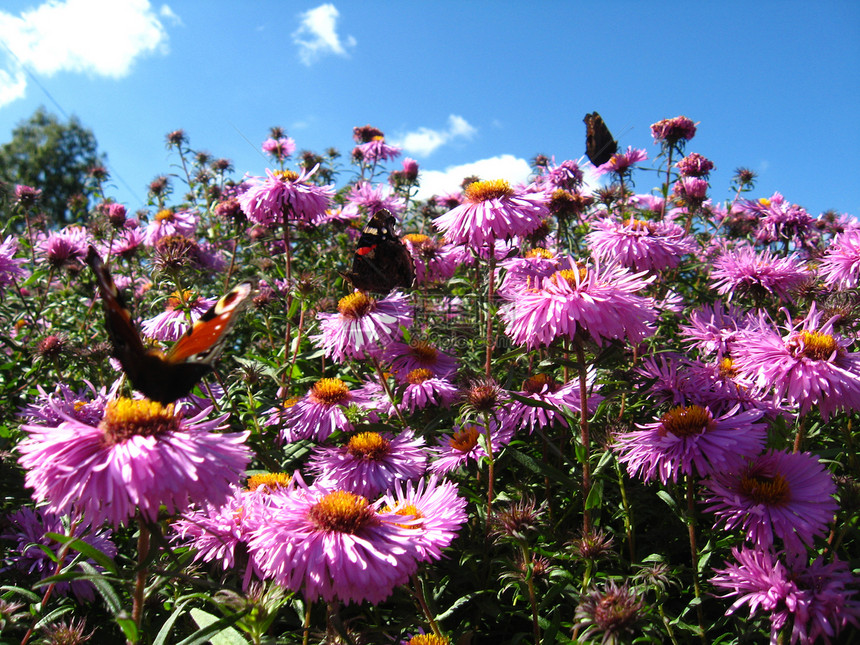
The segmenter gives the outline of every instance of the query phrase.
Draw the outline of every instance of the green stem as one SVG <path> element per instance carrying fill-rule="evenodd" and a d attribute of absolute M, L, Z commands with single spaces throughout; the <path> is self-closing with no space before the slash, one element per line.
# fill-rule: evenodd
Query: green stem
<path fill-rule="evenodd" d="M 422 612 L 427 620 L 434 634 L 438 637 L 442 638 L 442 633 L 437 622 L 434 617 L 430 609 L 423 591 L 423 586 L 417 574 L 414 574 L 412 578 L 414 594 L 421 608 Z"/>
<path fill-rule="evenodd" d="M 577 364 L 579 372 L 580 403 L 581 407 L 580 424 L 580 433 L 581 443 L 584 453 L 582 483 L 583 507 L 583 536 L 591 534 L 591 513 L 587 503 L 591 490 L 590 455 L 590 431 L 588 419 L 587 372 L 584 350 L 581 340 L 578 335 L 574 339 L 573 344 L 577 359 Z"/>
<path fill-rule="evenodd" d="M 699 602 L 696 607 L 697 618 L 702 642 L 706 644 L 706 642 L 703 612 L 701 601 L 701 590 L 699 576 L 698 559 L 699 561 L 696 534 L 694 493 L 695 483 L 693 477 L 689 474 L 687 477 L 687 489 L 686 493 L 687 509 L 686 518 L 688 530 L 691 555 L 691 559 L 695 597 Z"/>

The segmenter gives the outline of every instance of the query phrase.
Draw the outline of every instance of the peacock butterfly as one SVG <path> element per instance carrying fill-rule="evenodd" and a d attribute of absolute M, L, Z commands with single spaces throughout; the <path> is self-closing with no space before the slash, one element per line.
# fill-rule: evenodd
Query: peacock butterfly
<path fill-rule="evenodd" d="M 133 386 L 151 400 L 166 404 L 187 395 L 199 380 L 213 369 L 213 364 L 223 350 L 227 335 L 237 320 L 237 316 L 248 303 L 252 290 L 251 284 L 246 282 L 236 286 L 200 317 L 192 326 L 166 353 L 145 347 L 139 333 L 133 324 L 131 312 L 126 307 L 122 296 L 96 249 L 90 245 L 86 261 L 96 276 L 105 314 L 106 327 L 113 347 L 113 353 Z"/>
<path fill-rule="evenodd" d="M 586 154 L 591 162 L 596 166 L 601 165 L 609 161 L 614 154 L 618 151 L 618 143 L 613 138 L 608 128 L 601 117 L 596 111 L 585 115 L 584 120 L 586 127 Z"/>
<path fill-rule="evenodd" d="M 394 232 L 396 220 L 388 210 L 383 209 L 376 212 L 365 226 L 359 238 L 353 256 L 351 271 L 341 274 L 358 290 L 386 294 L 396 287 L 410 288 L 414 283 L 415 271 L 412 257 L 405 245 Z"/>

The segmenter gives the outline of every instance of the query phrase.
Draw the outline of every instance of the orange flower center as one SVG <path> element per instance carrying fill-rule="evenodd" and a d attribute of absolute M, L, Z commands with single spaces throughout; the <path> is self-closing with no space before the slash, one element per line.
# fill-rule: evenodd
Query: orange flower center
<path fill-rule="evenodd" d="M 558 385 L 555 380 L 550 375 L 544 374 L 536 374 L 523 381 L 522 390 L 530 394 L 534 394 L 539 393 L 543 390 L 545 386 L 548 386 L 550 392 L 554 392 L 558 390 Z"/>
<path fill-rule="evenodd" d="M 475 203 L 511 196 L 514 192 L 509 183 L 505 180 L 497 179 L 498 180 L 477 181 L 469 184 L 465 191 L 465 196 L 470 202 Z"/>
<path fill-rule="evenodd" d="M 341 404 L 349 400 L 349 389 L 343 381 L 337 378 L 325 378 L 318 381 L 311 390 L 309 397 L 313 402 L 322 404 L 328 406 L 332 406 L 337 404 Z"/>
<path fill-rule="evenodd" d="M 358 319 L 366 315 L 374 309 L 376 301 L 362 292 L 358 291 L 339 299 L 338 310 L 341 315 L 347 318 L 354 319 Z"/>
<path fill-rule="evenodd" d="M 800 332 L 791 339 L 788 344 L 791 353 L 796 357 L 804 357 L 813 360 L 828 360 L 834 353 L 839 351 L 839 347 L 835 339 L 832 335 L 816 331 L 811 331 L 805 330 Z"/>
<path fill-rule="evenodd" d="M 678 437 L 684 437 L 696 435 L 708 430 L 713 424 L 713 417 L 707 408 L 696 405 L 689 406 L 679 406 L 664 414 L 660 421 L 664 432 L 669 432 Z"/>
<path fill-rule="evenodd" d="M 163 209 L 158 212 L 155 216 L 155 220 L 160 222 L 172 220 L 174 216 L 174 212 L 168 209 Z"/>
<path fill-rule="evenodd" d="M 287 487 L 290 481 L 290 475 L 281 471 L 280 473 L 267 473 L 255 474 L 248 478 L 247 487 L 248 491 L 255 491 L 258 487 L 263 486 L 270 490 Z"/>
<path fill-rule="evenodd" d="M 335 491 L 324 496 L 308 510 L 308 518 L 314 525 L 316 529 L 321 531 L 354 534 L 366 526 L 378 522 L 375 512 L 365 497 L 346 491 Z"/>
<path fill-rule="evenodd" d="M 552 259 L 554 256 L 550 251 L 544 248 L 540 247 L 534 247 L 525 253 L 524 257 L 527 259 L 536 258 L 548 259 Z"/>
<path fill-rule="evenodd" d="M 414 245 L 421 245 L 429 241 L 430 237 L 426 235 L 422 234 L 414 233 L 410 233 L 403 236 L 403 239 L 410 241 Z"/>
<path fill-rule="evenodd" d="M 291 182 L 296 180 L 299 176 L 296 172 L 288 170 L 278 170 L 273 173 L 276 177 L 282 181 L 287 182 Z"/>
<path fill-rule="evenodd" d="M 424 368 L 418 368 L 411 371 L 407 374 L 406 379 L 410 384 L 415 385 L 420 384 L 434 377 L 431 370 Z"/>
<path fill-rule="evenodd" d="M 756 502 L 772 506 L 779 505 L 789 500 L 790 492 L 787 480 L 782 475 L 777 474 L 772 477 L 765 476 L 760 474 L 749 473 L 742 478 L 740 484 L 741 492 Z"/>
<path fill-rule="evenodd" d="M 579 265 L 577 271 L 570 269 L 564 269 L 556 272 L 549 278 L 554 284 L 558 285 L 560 280 L 565 281 L 570 287 L 575 288 L 584 281 L 588 273 L 587 268 L 583 265 Z"/>
<path fill-rule="evenodd" d="M 347 444 L 347 449 L 352 456 L 369 460 L 380 461 L 389 454 L 391 442 L 383 437 L 377 432 L 363 432 L 352 437 Z"/>
<path fill-rule="evenodd" d="M 468 425 L 455 432 L 449 441 L 451 448 L 457 451 L 464 453 L 471 451 L 477 445 L 481 430 L 476 425 Z"/>
<path fill-rule="evenodd" d="M 173 403 L 165 406 L 160 403 L 146 399 L 135 400 L 123 397 L 107 403 L 104 416 L 99 426 L 104 434 L 104 442 L 108 445 L 115 445 L 123 442 L 134 436 L 159 436 L 165 433 L 179 430 L 179 418 L 175 416 Z"/>

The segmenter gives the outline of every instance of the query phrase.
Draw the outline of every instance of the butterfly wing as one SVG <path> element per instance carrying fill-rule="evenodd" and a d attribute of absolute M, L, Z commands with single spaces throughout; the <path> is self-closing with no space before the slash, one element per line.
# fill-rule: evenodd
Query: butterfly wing
<path fill-rule="evenodd" d="M 413 284 L 415 273 L 413 259 L 407 248 L 395 233 L 396 220 L 390 212 L 384 209 L 377 212 L 366 225 L 358 241 L 353 257 L 352 270 L 342 275 L 356 288 L 363 291 L 386 294 L 396 287 L 410 288 Z"/>
<path fill-rule="evenodd" d="M 613 138 L 608 128 L 599 113 L 595 112 L 585 115 L 584 120 L 586 127 L 586 154 L 591 162 L 596 166 L 601 165 L 609 161 L 614 154 L 618 151 L 618 143 Z"/>

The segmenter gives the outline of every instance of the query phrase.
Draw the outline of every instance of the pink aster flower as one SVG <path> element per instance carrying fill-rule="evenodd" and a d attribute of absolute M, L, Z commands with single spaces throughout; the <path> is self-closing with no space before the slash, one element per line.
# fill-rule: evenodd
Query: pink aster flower
<path fill-rule="evenodd" d="M 676 164 L 680 174 L 687 177 L 707 177 L 714 168 L 713 162 L 698 153 L 694 152 L 685 157 Z"/>
<path fill-rule="evenodd" d="M 391 192 L 386 186 L 381 185 L 373 186 L 370 182 L 362 181 L 354 184 L 347 196 L 348 202 L 358 207 L 362 207 L 369 213 L 374 213 L 384 209 L 397 216 L 405 210 L 405 203 L 403 198 Z"/>
<path fill-rule="evenodd" d="M 750 316 L 732 304 L 724 305 L 722 301 L 718 300 L 712 304 L 706 304 L 692 311 L 687 318 L 688 325 L 680 325 L 680 334 L 690 346 L 697 348 L 706 355 L 715 355 L 718 359 L 728 354 L 732 345 L 736 340 L 740 330 L 747 328 L 752 322 Z"/>
<path fill-rule="evenodd" d="M 400 340 L 403 335 L 402 328 L 409 328 L 412 322 L 412 310 L 405 295 L 399 292 L 395 292 L 382 299 L 376 300 L 359 290 L 342 298 L 338 304 L 338 313 L 334 314 L 321 313 L 317 314 L 321 333 L 310 336 L 311 341 L 317 346 L 322 348 L 327 356 L 341 362 L 351 358 L 361 359 L 380 356 L 385 347 Z"/>
<path fill-rule="evenodd" d="M 837 234 L 827 249 L 818 267 L 818 271 L 826 285 L 834 289 L 852 289 L 860 286 L 860 230 L 855 229 Z"/>
<path fill-rule="evenodd" d="M 453 276 L 459 265 L 452 245 L 441 243 L 437 240 L 426 235 L 413 233 L 404 235 L 402 239 L 413 259 L 415 270 L 415 279 L 417 285 L 426 285 L 446 282 Z"/>
<path fill-rule="evenodd" d="M 22 266 L 27 260 L 14 257 L 18 249 L 17 241 L 10 235 L 0 245 L 0 294 L 4 293 L 5 287 L 26 276 L 27 272 Z"/>
<path fill-rule="evenodd" d="M 334 193 L 333 186 L 316 186 L 309 181 L 318 168 L 314 166 L 312 170 L 303 169 L 301 174 L 286 170 L 271 171 L 267 168 L 265 177 L 254 177 L 249 181 L 250 187 L 238 197 L 241 208 L 249 220 L 267 227 L 283 223 L 285 219 L 307 223 L 315 223 L 318 218 L 323 215 L 329 206 Z"/>
<path fill-rule="evenodd" d="M 191 239 L 195 237 L 198 219 L 198 212 L 191 210 L 183 210 L 163 209 L 157 213 L 147 226 L 144 233 L 144 243 L 148 246 L 155 246 L 158 241 L 167 236 L 178 235 Z"/>
<path fill-rule="evenodd" d="M 323 446 L 315 448 L 308 462 L 308 470 L 316 476 L 319 483 L 329 488 L 349 491 L 370 498 L 391 490 L 395 482 L 416 479 L 424 475 L 427 457 L 423 438 L 416 438 L 413 431 L 408 428 L 395 436 L 373 432 L 361 432 L 352 436 L 346 445 L 333 447 Z"/>
<path fill-rule="evenodd" d="M 273 493 L 268 506 L 249 536 L 249 551 L 255 565 L 261 573 L 283 587 L 300 592 L 309 603 L 320 598 L 327 602 L 337 599 L 345 603 L 366 601 L 377 604 L 389 597 L 395 587 L 406 582 L 415 571 L 423 550 L 414 537 L 415 531 L 403 516 L 389 512 L 380 512 L 363 497 L 352 492 L 332 490 L 316 485 L 309 487 L 301 480 L 292 491 Z"/>
<path fill-rule="evenodd" d="M 28 471 L 24 483 L 33 490 L 34 500 L 47 502 L 47 510 L 61 514 L 68 512 L 82 515 L 87 523 L 97 526 L 106 521 L 117 527 L 140 512 L 145 519 L 154 522 L 162 505 L 169 513 L 180 512 L 193 503 L 223 504 L 250 459 L 250 450 L 243 444 L 249 433 L 219 433 L 228 415 L 206 421 L 210 408 L 189 419 L 173 413 L 173 409 L 148 400 L 117 399 L 107 406 L 104 417 L 97 427 L 68 418 L 57 426 L 25 425 L 21 429 L 29 435 L 18 445 L 19 463 Z"/>
<path fill-rule="evenodd" d="M 472 182 L 465 190 L 466 202 L 434 220 L 434 224 L 445 236 L 448 241 L 455 244 L 461 244 L 477 249 L 492 245 L 499 240 L 507 240 L 516 236 L 525 236 L 537 229 L 549 214 L 545 196 L 538 193 L 530 193 L 512 188 L 508 182 L 503 180 Z"/>
<path fill-rule="evenodd" d="M 352 154 L 353 158 L 361 162 L 368 164 L 374 164 L 380 161 L 384 161 L 393 160 L 401 154 L 401 148 L 386 143 L 383 136 L 378 136 L 370 141 L 358 145 L 353 149 Z"/>
<path fill-rule="evenodd" d="M 737 408 L 724 415 L 715 418 L 708 408 L 696 405 L 674 407 L 655 422 L 637 426 L 639 430 L 616 434 L 614 448 L 620 462 L 626 464 L 629 476 L 641 476 L 645 483 L 656 478 L 662 482 L 677 481 L 679 474 L 695 475 L 702 477 L 733 465 L 740 457 L 755 455 L 763 448 L 767 437 L 767 425 L 756 422 L 762 415 L 761 411 L 753 410 L 737 413 Z"/>
<path fill-rule="evenodd" d="M 656 318 L 653 300 L 636 294 L 654 278 L 644 279 L 642 273 L 634 274 L 617 265 L 606 268 L 596 264 L 591 267 L 583 265 L 558 271 L 534 288 L 520 290 L 502 307 L 500 314 L 506 325 L 506 333 L 515 343 L 533 348 L 542 345 L 548 345 L 561 336 L 572 340 L 579 332 L 588 333 L 597 343 L 626 338 L 634 344 L 654 333 L 653 323 Z"/>
<path fill-rule="evenodd" d="M 706 510 L 717 515 L 716 525 L 723 525 L 730 530 L 739 528 L 756 548 L 769 548 L 774 544 L 774 537 L 783 540 L 787 550 L 794 553 L 806 553 L 806 546 L 812 546 L 815 537 L 824 535 L 838 507 L 833 497 L 836 489 L 831 476 L 815 456 L 808 453 L 787 453 L 772 450 L 728 469 L 714 470 L 705 484 L 711 493 L 704 500 L 709 505 Z"/>
<path fill-rule="evenodd" d="M 113 238 L 108 242 L 104 242 L 100 241 L 95 245 L 100 255 L 104 257 L 109 254 L 126 259 L 134 257 L 140 248 L 145 243 L 146 232 L 137 225 L 137 220 L 128 220 L 128 222 L 135 224 L 118 230 Z"/>
<path fill-rule="evenodd" d="M 577 162 L 573 160 L 566 160 L 557 166 L 553 165 L 548 165 L 545 169 L 535 180 L 535 185 L 541 190 L 551 193 L 556 190 L 574 191 L 583 184 L 584 175 Z"/>
<path fill-rule="evenodd" d="M 198 297 L 189 302 L 193 294 L 187 291 L 181 296 L 175 291 L 168 299 L 166 310 L 152 318 L 145 320 L 141 323 L 141 329 L 148 337 L 163 341 L 177 341 L 199 317 L 215 304 L 214 300 Z"/>
<path fill-rule="evenodd" d="M 414 486 L 412 481 L 396 483 L 392 492 L 387 493 L 383 499 L 386 509 L 403 516 L 411 516 L 420 521 L 408 525 L 415 533 L 415 539 L 420 554 L 419 559 L 423 561 L 437 560 L 442 557 L 442 550 L 450 545 L 468 519 L 466 511 L 466 500 L 458 495 L 458 487 L 452 482 L 439 480 L 435 474 L 426 480 L 420 479 Z"/>
<path fill-rule="evenodd" d="M 677 267 L 685 255 L 695 252 L 698 247 L 694 239 L 685 233 L 683 227 L 671 221 L 653 221 L 629 219 L 622 221 L 607 218 L 592 223 L 592 232 L 585 237 L 592 255 L 604 261 L 616 261 L 623 266 L 638 271 L 659 271 Z"/>
<path fill-rule="evenodd" d="M 787 257 L 778 257 L 767 250 L 756 252 L 752 247 L 743 246 L 735 250 L 725 252 L 714 262 L 710 278 L 719 295 L 727 295 L 730 301 L 736 292 L 744 295 L 748 295 L 758 300 L 767 294 L 771 294 L 782 300 L 791 300 L 791 291 L 810 279 L 811 273 L 804 263 L 792 254 Z"/>
<path fill-rule="evenodd" d="M 351 431 L 353 427 L 345 413 L 346 409 L 353 405 L 363 407 L 368 403 L 368 399 L 360 390 L 350 390 L 342 380 L 335 378 L 323 378 L 314 385 L 302 399 L 289 401 L 288 405 L 271 416 L 265 425 L 282 425 L 281 438 L 288 443 L 306 439 L 313 439 L 317 441 L 323 441 L 336 431 Z"/>
<path fill-rule="evenodd" d="M 757 218 L 757 227 L 755 231 L 755 238 L 757 242 L 768 243 L 775 242 L 794 241 L 800 244 L 810 241 L 815 237 L 815 219 L 803 208 L 789 202 L 780 193 L 776 192 L 769 198 L 764 198 L 754 201 L 742 201 L 735 205 L 738 210 L 746 211 Z"/>
<path fill-rule="evenodd" d="M 290 157 L 296 148 L 295 141 L 289 137 L 282 137 L 276 138 L 268 137 L 263 143 L 261 147 L 263 151 L 275 158 L 278 162 L 282 162 L 286 159 Z"/>
<path fill-rule="evenodd" d="M 407 372 L 403 378 L 404 385 L 402 395 L 402 406 L 411 413 L 419 409 L 423 409 L 431 406 L 435 408 L 448 408 L 459 397 L 459 390 L 453 383 L 446 378 L 434 376 L 433 372 L 426 368 L 417 368 Z"/>
<path fill-rule="evenodd" d="M 696 133 L 696 125 L 688 118 L 684 116 L 679 116 L 673 118 L 661 120 L 651 125 L 651 132 L 655 143 L 665 142 L 669 145 L 674 145 L 680 141 L 684 141 L 692 139 Z"/>
<path fill-rule="evenodd" d="M 54 391 L 50 393 L 46 392 L 41 386 L 36 386 L 39 394 L 35 401 L 24 406 L 19 414 L 27 423 L 48 426 L 56 426 L 68 418 L 76 420 L 88 425 L 96 425 L 100 422 L 104 415 L 106 405 L 111 395 L 102 388 L 98 390 L 87 381 L 87 387 L 76 392 L 66 385 L 61 383 L 56 386 Z"/>
<path fill-rule="evenodd" d="M 537 288 L 542 282 L 544 278 L 548 278 L 559 270 L 574 268 L 571 258 L 564 256 L 559 257 L 547 249 L 539 247 L 535 247 L 526 252 L 522 257 L 511 257 L 501 262 L 499 267 L 503 272 L 503 278 L 498 288 L 499 295 L 506 299 L 514 300 L 521 290 Z"/>
<path fill-rule="evenodd" d="M 88 247 L 91 242 L 91 237 L 87 229 L 81 226 L 68 226 L 60 231 L 51 233 L 47 235 L 40 233 L 38 242 L 36 244 L 37 258 L 38 262 L 47 262 L 50 266 L 55 268 L 82 263 L 87 254 Z"/>
<path fill-rule="evenodd" d="M 524 381 L 519 395 L 535 402 L 535 406 L 520 400 L 514 400 L 509 405 L 509 415 L 505 423 L 510 427 L 526 426 L 530 435 L 536 428 L 548 428 L 557 423 L 563 427 L 569 427 L 564 411 L 574 414 L 581 412 L 581 401 L 578 377 L 566 383 L 558 383 L 548 374 L 537 374 L 528 378 Z M 603 397 L 592 392 L 587 399 L 589 412 L 594 412 Z M 587 379 L 587 388 L 590 392 L 594 386 L 595 374 L 592 370 Z M 550 405 L 557 409 L 548 409 L 543 405 Z"/>
<path fill-rule="evenodd" d="M 622 153 L 615 153 L 606 163 L 602 164 L 595 169 L 597 175 L 607 174 L 612 172 L 622 175 L 630 172 L 635 163 L 649 159 L 647 153 L 644 149 L 634 149 L 629 145 L 627 151 Z"/>
<path fill-rule="evenodd" d="M 759 608 L 768 614 L 771 625 L 771 643 L 776 644 L 783 629 L 791 622 L 790 643 L 813 643 L 820 639 L 828 645 L 849 623 L 860 628 L 860 604 L 852 598 L 857 592 L 857 580 L 846 563 L 837 559 L 827 564 L 820 555 L 810 566 L 794 556 L 788 563 L 782 555 L 757 548 L 740 550 L 733 548 L 732 552 L 737 563 L 726 562 L 726 569 L 715 569 L 716 576 L 710 579 L 713 585 L 727 591 L 722 597 L 738 596 L 726 613 L 730 615 L 744 605 L 749 605 L 750 617 L 758 613 Z"/>
<path fill-rule="evenodd" d="M 860 353 L 848 351 L 849 342 L 833 332 L 833 319 L 822 324 L 820 314 L 814 304 L 803 320 L 787 326 L 785 335 L 780 335 L 778 330 L 763 322 L 755 328 L 744 332 L 739 339 L 733 356 L 734 366 L 741 375 L 755 380 L 760 387 L 772 389 L 775 402 L 784 402 L 792 406 L 798 406 L 800 414 L 804 415 L 816 404 L 823 419 L 827 420 L 838 410 L 860 410 Z"/>
<path fill-rule="evenodd" d="M 431 471 L 438 474 L 443 474 L 455 470 L 469 461 L 477 461 L 487 456 L 486 447 L 486 433 L 484 427 L 473 424 L 466 424 L 455 428 L 451 435 L 443 434 L 439 440 L 438 447 L 430 451 L 435 456 L 430 466 Z M 499 450 L 513 438 L 514 430 L 507 424 L 500 428 L 495 422 L 491 422 L 491 446 L 494 455 L 498 454 Z"/>
<path fill-rule="evenodd" d="M 413 339 L 409 344 L 400 341 L 394 342 L 386 346 L 382 358 L 389 363 L 390 369 L 395 375 L 402 377 L 416 369 L 427 369 L 434 375 L 438 377 L 450 377 L 456 372 L 458 364 L 457 359 L 443 352 L 429 342 Z"/>
<path fill-rule="evenodd" d="M 16 544 L 4 552 L 4 560 L 10 566 L 0 568 L 6 577 L 16 570 L 28 576 L 36 575 L 41 579 L 57 574 L 57 557 L 60 550 L 60 544 L 46 536 L 50 533 L 76 537 L 110 558 L 116 557 L 117 549 L 111 539 L 111 531 L 107 529 L 94 531 L 76 524 L 72 527 L 69 518 L 59 516 L 47 510 L 24 507 L 4 518 L 4 532 L 0 535 L 0 539 L 7 540 Z M 93 601 L 95 597 L 95 586 L 88 580 L 57 581 L 55 590 L 58 594 L 65 596 L 72 592 L 79 601 Z M 86 559 L 87 563 L 98 571 L 104 570 L 93 559 Z M 66 564 L 71 557 L 67 557 Z"/>
<path fill-rule="evenodd" d="M 16 184 L 14 193 L 15 195 L 15 201 L 17 205 L 23 208 L 29 208 L 35 205 L 37 201 L 41 198 L 42 190 L 31 187 L 26 185 Z"/>

